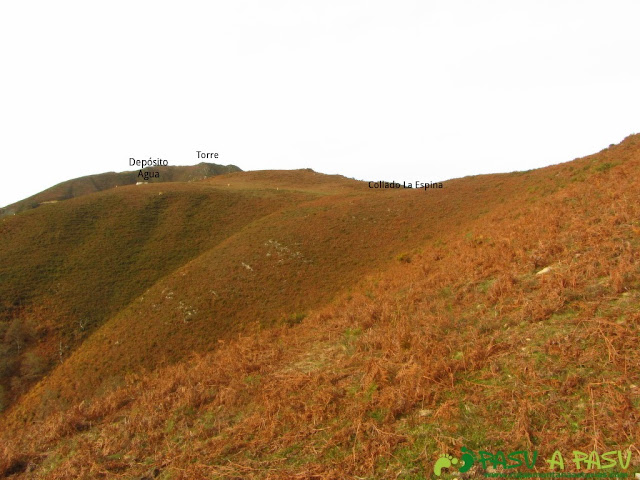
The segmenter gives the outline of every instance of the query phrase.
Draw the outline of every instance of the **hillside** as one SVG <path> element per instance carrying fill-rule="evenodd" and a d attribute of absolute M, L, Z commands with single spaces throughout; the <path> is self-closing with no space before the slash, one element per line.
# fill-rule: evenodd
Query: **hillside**
<path fill-rule="evenodd" d="M 63 182 L 28 198 L 4 207 L 0 209 L 0 217 L 11 215 L 30 209 L 36 208 L 43 204 L 53 203 L 105 190 L 128 185 L 134 185 L 138 182 L 145 181 L 149 183 L 172 182 L 187 182 L 204 179 L 208 177 L 240 171 L 238 167 L 231 165 L 226 166 L 202 162 L 193 166 L 171 166 L 149 167 L 141 170 L 143 177 L 139 176 L 140 170 L 121 172 L 111 172 L 81 177 Z M 143 176 L 149 172 L 158 172 L 160 176 L 146 179 Z"/>
<path fill-rule="evenodd" d="M 96 329 L 157 281 L 258 218 L 308 197 L 294 193 L 283 195 L 267 192 L 257 195 L 213 189 L 201 184 L 166 183 L 123 187 L 43 206 L 0 220 L 0 235 L 3 247 L 0 251 L 0 340 L 0 383 L 5 393 L 0 404 L 5 406 L 53 367 L 61 362 Z"/>
<path fill-rule="evenodd" d="M 284 172 L 240 173 L 191 185 L 171 185 L 173 189 L 181 188 L 187 200 L 177 205 L 166 185 L 128 187 L 85 198 L 97 217 L 111 221 L 108 227 L 72 219 L 72 225 L 81 225 L 80 232 L 67 233 L 72 242 L 60 234 L 68 231 L 62 220 L 71 217 L 76 202 L 41 207 L 39 215 L 18 216 L 14 219 L 33 219 L 32 226 L 6 221 L 15 236 L 7 235 L 10 244 L 17 248 L 5 250 L 8 273 L 3 298 L 13 298 L 13 304 L 46 308 L 47 326 L 38 321 L 46 314 L 26 307 L 7 309 L 5 329 L 16 323 L 30 326 L 32 343 L 22 348 L 16 360 L 15 348 L 7 351 L 13 376 L 6 380 L 13 397 L 26 391 L 24 384 L 17 390 L 15 377 L 37 379 L 57 363 L 55 372 L 25 397 L 22 406 L 41 413 L 64 406 L 90 392 L 121 383 L 125 373 L 177 361 L 195 351 L 209 351 L 220 341 L 257 323 L 261 328 L 303 317 L 309 309 L 321 305 L 365 275 L 391 262 L 433 236 L 432 225 L 446 226 L 479 213 L 482 202 L 496 202 L 486 190 L 462 185 L 443 192 L 393 192 L 372 193 L 366 184 L 308 171 Z M 162 212 L 165 221 L 159 224 L 150 205 L 133 201 L 137 197 L 153 204 L 171 205 L 171 211 Z M 215 208 L 229 194 L 245 201 L 231 209 Z M 146 212 L 147 222 L 130 223 L 137 210 Z M 458 214 L 434 207 L 445 199 Z M 194 200 L 198 201 L 196 218 L 185 203 Z M 197 258 L 184 256 L 185 249 L 194 254 L 203 238 Z M 23 256 L 32 262 L 12 263 L 9 259 Z M 462 209 L 465 196 L 477 207 Z M 57 249 L 72 247 L 79 257 Z M 63 241 L 45 243 L 45 234 Z M 420 212 L 422 218 L 410 222 L 411 213 Z M 126 209 L 121 214 L 111 210 L 116 204 Z M 77 216 L 92 218 L 86 210 L 79 210 Z M 159 273 L 150 267 L 160 262 L 163 268 Z M 116 239 L 106 249 L 104 237 Z M 209 203 L 202 202 L 203 192 L 209 192 Z M 394 209 L 389 207 L 389 198 L 396 198 Z M 182 218 L 182 230 L 172 224 Z M 80 284 L 87 286 L 79 293 L 75 287 Z M 25 232 L 33 232 L 34 238 L 25 238 Z M 56 288 L 54 300 L 49 292 Z"/>
<path fill-rule="evenodd" d="M 549 471 L 543 459 L 555 452 L 632 450 L 631 468 L 640 469 L 640 453 L 633 446 L 640 433 L 640 355 L 636 346 L 640 327 L 640 193 L 636 180 L 640 172 L 640 134 L 597 154 L 568 163 L 531 171 L 457 179 L 436 190 L 372 190 L 364 183 L 311 172 L 245 172 L 172 186 L 189 200 L 195 191 L 212 202 L 201 214 L 214 210 L 225 195 L 263 205 L 259 212 L 246 205 L 221 216 L 239 218 L 214 240 L 206 241 L 118 302 L 56 367 L 27 392 L 0 418 L 0 473 L 31 478 L 431 478 L 435 461 L 444 452 L 459 457 L 463 446 L 475 452 L 475 467 L 462 477 L 474 478 L 486 472 L 477 451 L 540 451 L 536 471 Z M 44 207 L 4 220 L 0 239 L 35 229 L 46 218 L 34 219 Z M 169 185 L 148 185 L 117 190 L 116 205 L 133 192 L 149 192 L 140 202 L 167 195 Z M 44 284 L 22 302 L 34 310 L 63 299 Z M 24 258 L 35 254 L 40 231 L 15 242 Z M 103 275 L 109 266 L 86 256 L 86 278 Z M 11 267 L 11 291 L 24 292 L 20 267 Z M 114 190 L 65 202 L 108 202 Z M 5 306 L 6 323 L 27 307 Z M 35 277 L 47 262 L 38 259 L 27 270 Z M 105 239 L 105 230 L 91 228 L 86 238 Z M 156 224 L 158 235 L 174 231 L 170 223 Z M 116 276 L 129 280 L 132 269 Z"/>

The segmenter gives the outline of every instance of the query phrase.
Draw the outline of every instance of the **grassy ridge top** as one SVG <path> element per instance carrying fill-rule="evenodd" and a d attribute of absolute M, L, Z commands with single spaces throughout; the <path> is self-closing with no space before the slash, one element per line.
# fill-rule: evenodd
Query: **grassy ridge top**
<path fill-rule="evenodd" d="M 234 172 L 222 177 L 213 177 L 206 179 L 205 183 L 215 186 L 226 187 L 234 189 L 287 189 L 334 195 L 342 193 L 357 191 L 362 192 L 367 186 L 365 182 L 349 179 L 339 175 L 329 175 L 316 172 L 311 169 L 300 169 L 298 170 L 270 170 L 239 172 Z"/>
<path fill-rule="evenodd" d="M 135 184 L 139 181 L 144 181 L 139 175 L 139 170 L 115 173 L 111 172 L 81 177 L 63 182 L 30 197 L 0 209 L 0 217 L 11 215 L 30 209 L 36 208 L 45 203 L 51 203 L 78 197 L 109 189 Z M 145 168 L 141 172 L 159 172 L 159 178 L 151 178 L 147 181 L 151 183 L 170 182 L 185 182 L 199 180 L 214 176 L 240 171 L 238 167 L 231 165 L 226 166 L 204 162 L 193 166 L 176 166 Z"/>
<path fill-rule="evenodd" d="M 620 145 L 580 160 L 535 171 L 458 179 L 438 191 L 376 191 L 354 188 L 336 195 L 316 196 L 258 218 L 165 277 L 102 326 L 4 418 L 0 471 L 56 478 L 75 478 L 94 474 L 138 476 L 252 478 L 341 478 L 345 475 L 374 478 L 426 478 L 439 452 L 458 452 L 461 445 L 477 450 L 539 449 L 543 455 L 556 449 L 625 448 L 638 436 L 640 361 L 634 339 L 638 337 L 640 194 L 635 181 L 640 170 L 640 136 L 632 136 Z M 89 400 L 86 378 L 130 371 L 135 373 L 112 393 Z M 32 424 L 27 423 L 48 390 L 63 396 L 72 408 Z M 194 351 L 206 352 L 211 342 L 215 351 L 146 373 L 139 366 L 154 367 L 163 354 L 177 360 Z M 231 181 L 218 188 L 256 193 L 263 190 L 235 187 Z"/>

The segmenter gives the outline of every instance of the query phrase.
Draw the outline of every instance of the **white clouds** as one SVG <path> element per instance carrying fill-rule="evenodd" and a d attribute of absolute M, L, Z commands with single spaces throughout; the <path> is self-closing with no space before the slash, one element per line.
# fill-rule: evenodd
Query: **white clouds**
<path fill-rule="evenodd" d="M 484 172 L 526 169 L 567 160 L 596 151 L 638 130 L 640 65 L 635 60 L 640 37 L 634 23 L 640 13 L 637 2 L 581 2 L 365 1 L 261 2 L 247 0 L 235 2 L 112 2 L 103 6 L 85 2 L 4 2 L 0 8 L 0 40 L 4 46 L 0 58 L 3 66 L 0 121 L 2 170 L 0 204 L 10 203 L 65 179 L 110 170 L 126 170 L 129 156 L 168 158 L 172 164 L 194 164 L 197 149 L 221 152 L 220 163 L 233 163 L 245 169 L 302 168 L 363 178 L 398 180 L 441 179 Z"/>

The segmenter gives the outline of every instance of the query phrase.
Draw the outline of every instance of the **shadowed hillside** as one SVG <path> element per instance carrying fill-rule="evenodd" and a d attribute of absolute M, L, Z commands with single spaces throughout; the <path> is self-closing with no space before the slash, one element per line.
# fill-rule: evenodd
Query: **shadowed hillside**
<path fill-rule="evenodd" d="M 300 196 L 246 223 L 153 283 L 87 337 L 76 350 L 4 414 L 0 472 L 43 478 L 107 477 L 117 475 L 141 478 L 429 478 L 440 453 L 459 455 L 460 449 L 497 451 L 536 450 L 547 459 L 554 450 L 608 451 L 629 448 L 640 435 L 640 358 L 637 347 L 640 324 L 640 193 L 636 180 L 640 172 L 640 135 L 595 155 L 535 171 L 472 177 L 447 182 L 442 190 L 371 190 L 365 184 L 305 171 L 238 173 L 188 186 L 242 195 Z M 487 471 L 476 456 L 476 466 L 462 477 L 473 478 Z M 637 449 L 632 451 L 632 467 L 640 465 Z"/>
<path fill-rule="evenodd" d="M 150 172 L 159 172 L 159 178 L 145 178 L 139 176 L 140 170 L 116 173 L 110 172 L 82 177 L 63 182 L 35 195 L 0 209 L 0 217 L 11 215 L 49 203 L 53 203 L 117 187 L 136 184 L 141 181 L 146 181 L 150 183 L 171 182 L 188 182 L 202 179 L 217 175 L 241 171 L 238 167 L 231 165 L 226 166 L 202 162 L 198 165 L 190 166 L 147 167 L 141 170 L 143 175 Z"/>

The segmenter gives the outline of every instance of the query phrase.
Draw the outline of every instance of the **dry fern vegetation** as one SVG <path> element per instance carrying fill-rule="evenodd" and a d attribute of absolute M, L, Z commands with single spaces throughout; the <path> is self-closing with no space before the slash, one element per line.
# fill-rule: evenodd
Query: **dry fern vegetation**
<path fill-rule="evenodd" d="M 154 184 L 110 190 L 42 207 L 0 220 L 1 355 L 5 409 L 0 418 L 0 474 L 13 478 L 413 478 L 429 478 L 439 453 L 469 450 L 537 450 L 547 458 L 554 451 L 632 449 L 632 467 L 639 469 L 640 355 L 637 345 L 640 331 L 640 134 L 597 154 L 540 170 L 464 178 L 447 182 L 442 190 L 373 191 L 364 183 L 308 171 L 236 172 L 190 183 Z"/>

